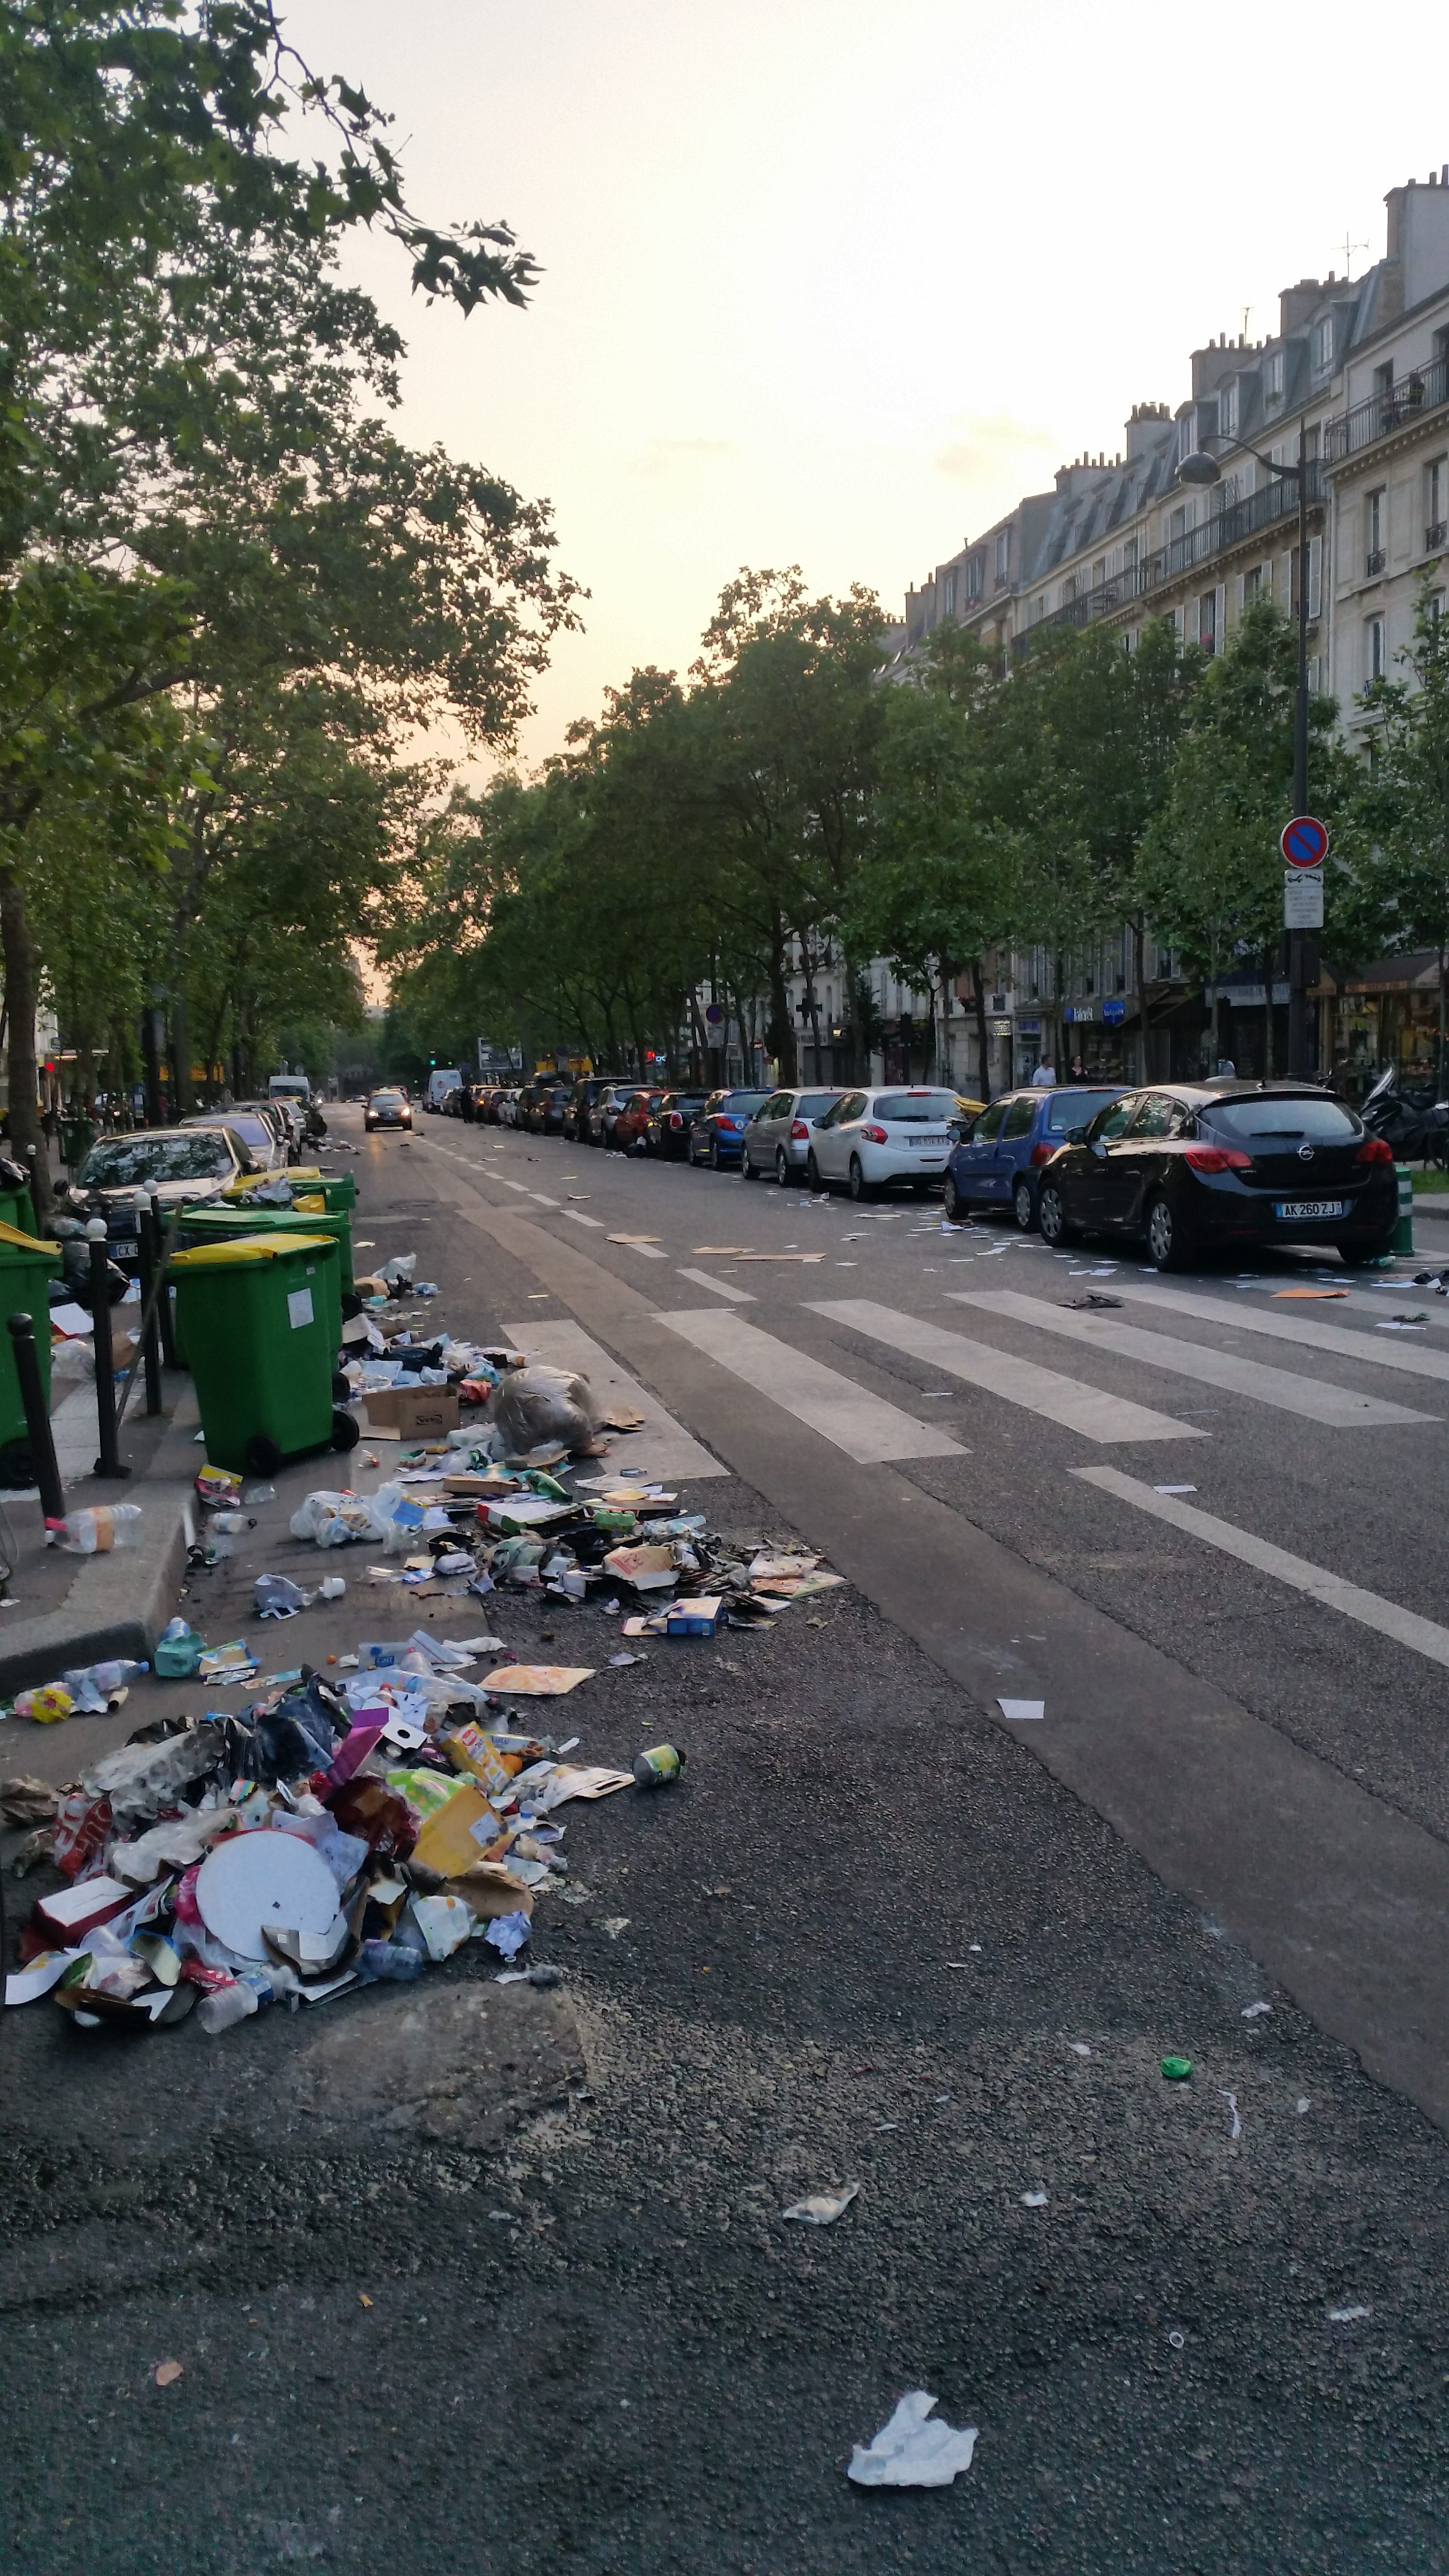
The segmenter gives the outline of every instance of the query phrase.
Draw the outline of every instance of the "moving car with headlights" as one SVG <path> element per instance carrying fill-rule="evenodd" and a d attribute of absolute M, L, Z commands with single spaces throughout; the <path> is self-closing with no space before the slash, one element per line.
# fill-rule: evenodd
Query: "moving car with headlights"
<path fill-rule="evenodd" d="M 740 1161 L 743 1134 L 747 1125 L 771 1095 L 766 1089 L 737 1089 L 717 1090 L 710 1094 L 689 1133 L 686 1156 L 691 1165 L 703 1162 L 717 1170 Z"/>
<path fill-rule="evenodd" d="M 879 1190 L 903 1183 L 921 1195 L 945 1174 L 950 1152 L 960 1130 L 961 1116 L 956 1094 L 939 1088 L 901 1087 L 848 1091 L 812 1126 L 805 1165 L 811 1189 L 827 1189 L 834 1183 L 845 1183 L 856 1201 L 873 1196 Z"/>
<path fill-rule="evenodd" d="M 154 1129 L 106 1136 L 91 1146 L 66 1197 L 69 1211 L 105 1217 L 110 1258 L 128 1272 L 137 1269 L 139 1248 L 137 1199 L 156 1195 L 164 1220 L 178 1207 L 216 1199 L 233 1180 L 267 1170 L 225 1123 L 199 1123 L 170 1129 Z"/>
<path fill-rule="evenodd" d="M 667 1091 L 660 1095 L 650 1117 L 647 1135 L 648 1151 L 665 1159 L 681 1159 L 687 1155 L 689 1136 L 694 1123 L 703 1110 L 709 1095 L 703 1089 Z"/>
<path fill-rule="evenodd" d="M 783 1186 L 804 1175 L 812 1122 L 821 1117 L 843 1096 L 840 1087 L 824 1089 L 784 1089 L 771 1094 L 745 1126 L 741 1140 L 741 1171 L 745 1180 L 756 1180 L 766 1171 Z"/>
<path fill-rule="evenodd" d="M 402 1091 L 397 1089 L 382 1089 L 371 1094 L 366 1104 L 364 1116 L 365 1133 L 384 1128 L 412 1130 L 413 1114 L 411 1105 Z"/>
<path fill-rule="evenodd" d="M 978 1207 L 1010 1206 L 1018 1227 L 1027 1232 L 1035 1225 L 1041 1173 L 1072 1130 L 1086 1126 L 1099 1111 L 1121 1095 L 1124 1085 L 1062 1086 L 1052 1090 L 1032 1088 L 1008 1093 L 982 1110 L 951 1154 L 944 1189 L 945 1214 L 954 1219 Z"/>
<path fill-rule="evenodd" d="M 1068 1139 L 1041 1175 L 1037 1215 L 1044 1241 L 1063 1246 L 1085 1232 L 1145 1237 L 1150 1257 L 1160 1270 L 1180 1270 L 1214 1251 L 1290 1241 L 1334 1248 L 1350 1268 L 1389 1252 L 1397 1224 L 1397 1183 L 1392 1150 L 1348 1105 L 1320 1090 L 1288 1084 L 1222 1083 L 1172 1084 L 1129 1093 L 1098 1112 L 1085 1129 Z"/>

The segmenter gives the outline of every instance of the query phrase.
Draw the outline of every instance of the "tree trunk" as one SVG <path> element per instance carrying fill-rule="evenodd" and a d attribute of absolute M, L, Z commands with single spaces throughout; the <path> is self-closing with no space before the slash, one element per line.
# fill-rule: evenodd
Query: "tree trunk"
<path fill-rule="evenodd" d="M 1140 917 L 1131 922 L 1131 933 L 1133 948 L 1133 972 L 1138 1002 L 1138 1039 L 1139 1079 L 1144 1085 L 1149 1078 L 1147 1064 L 1147 1003 L 1145 991 L 1145 927 Z"/>
<path fill-rule="evenodd" d="M 793 1087 L 798 1081 L 795 1037 L 790 1017 L 789 994 L 785 979 L 783 928 L 777 924 L 771 947 L 768 973 L 769 979 L 770 1021 L 766 1034 L 769 1050 L 776 1060 L 776 1080 L 781 1087 Z"/>
<path fill-rule="evenodd" d="M 1446 949 L 1442 937 L 1438 951 L 1437 1079 L 1436 1084 L 1436 1104 L 1443 1104 L 1445 1097 L 1446 1005 L 1445 977 L 1446 973 Z"/>
<path fill-rule="evenodd" d="M 195 1106 L 192 1083 L 189 1002 L 184 986 L 178 983 L 171 996 L 172 1064 L 172 1116 L 176 1119 L 186 1118 Z"/>
<path fill-rule="evenodd" d="M 22 889 L 12 870 L 0 870 L 0 953 L 3 959 L 8 1026 L 7 1060 L 11 1143 L 16 1161 L 29 1170 L 38 1230 L 48 1234 L 52 1222 L 54 1202 L 46 1143 L 38 1108 L 35 1039 L 37 992 L 35 956 Z"/>

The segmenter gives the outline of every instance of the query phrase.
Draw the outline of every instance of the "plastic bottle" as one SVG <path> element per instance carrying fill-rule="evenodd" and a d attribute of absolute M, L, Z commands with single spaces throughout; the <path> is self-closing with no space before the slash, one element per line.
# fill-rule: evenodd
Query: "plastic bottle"
<path fill-rule="evenodd" d="M 254 1520 L 242 1510 L 219 1510 L 212 1513 L 209 1525 L 210 1531 L 231 1536 L 244 1534 L 247 1530 L 255 1526 Z"/>
<path fill-rule="evenodd" d="M 135 1546 L 141 1542 L 143 1513 L 140 1505 L 123 1504 L 96 1506 L 69 1514 L 63 1521 L 50 1525 L 51 1535 L 64 1551 L 90 1554 Z"/>
<path fill-rule="evenodd" d="M 255 2014 L 258 2009 L 258 1996 L 247 1984 L 238 1981 L 217 1987 L 204 1994 L 196 2010 L 197 2023 L 210 2035 L 217 2035 L 241 2020 Z"/>

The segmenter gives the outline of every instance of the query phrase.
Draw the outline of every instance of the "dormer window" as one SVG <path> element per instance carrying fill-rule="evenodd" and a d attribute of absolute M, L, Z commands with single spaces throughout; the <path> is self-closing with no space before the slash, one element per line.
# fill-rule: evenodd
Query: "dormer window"
<path fill-rule="evenodd" d="M 1313 360 L 1315 371 L 1322 373 L 1331 370 L 1334 357 L 1334 319 L 1331 314 L 1323 316 L 1315 323 L 1313 333 Z"/>
<path fill-rule="evenodd" d="M 1235 381 L 1223 387 L 1220 396 L 1220 424 L 1223 435 L 1234 438 L 1238 435 L 1240 418 L 1239 384 Z"/>
<path fill-rule="evenodd" d="M 1280 406 L 1284 398 L 1284 352 L 1280 349 L 1270 352 L 1264 364 L 1264 393 L 1266 406 Z"/>

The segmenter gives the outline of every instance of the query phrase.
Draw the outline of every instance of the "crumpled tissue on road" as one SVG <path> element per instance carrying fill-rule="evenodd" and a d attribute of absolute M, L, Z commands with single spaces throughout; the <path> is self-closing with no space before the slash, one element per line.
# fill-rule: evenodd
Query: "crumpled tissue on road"
<path fill-rule="evenodd" d="M 920 2389 L 903 2396 L 890 2419 L 868 2446 L 855 2445 L 846 2474 L 854 2484 L 873 2487 L 937 2487 L 951 2484 L 957 2475 L 970 2468 L 979 2428 L 957 2429 L 932 2416 L 938 2398 Z"/>

